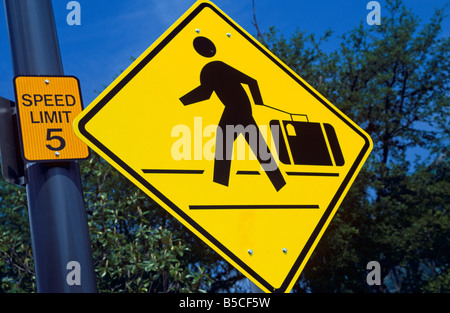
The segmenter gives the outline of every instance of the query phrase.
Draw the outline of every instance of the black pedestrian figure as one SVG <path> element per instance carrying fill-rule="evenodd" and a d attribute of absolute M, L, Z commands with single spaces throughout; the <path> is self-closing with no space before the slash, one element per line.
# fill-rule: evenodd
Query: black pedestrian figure
<path fill-rule="evenodd" d="M 216 150 L 214 168 L 214 176 L 213 181 L 223 185 L 228 186 L 230 173 L 233 144 L 239 133 L 234 133 L 234 140 L 227 140 L 226 125 L 232 126 L 237 130 L 236 126 L 240 125 L 244 127 L 251 126 L 255 128 L 257 133 L 257 137 L 256 146 L 246 135 L 245 138 L 265 171 L 276 190 L 279 191 L 286 183 L 277 165 L 274 170 L 272 162 L 275 162 L 263 137 L 252 115 L 252 110 L 251 103 L 242 85 L 246 83 L 249 87 L 255 104 L 263 105 L 261 94 L 256 80 L 244 74 L 223 62 L 219 61 L 212 61 L 204 66 L 200 75 L 200 79 L 201 85 L 179 99 L 183 104 L 187 105 L 206 100 L 210 98 L 214 91 L 225 107 L 218 126 L 222 131 L 223 136 L 221 141 L 216 136 Z M 216 47 L 212 41 L 204 37 L 196 37 L 193 43 L 195 49 L 201 56 L 209 58 L 213 57 L 216 53 Z M 258 149 L 258 145 L 261 151 L 266 151 L 270 155 L 269 160 L 263 160 Z M 218 156 L 221 147 L 223 147 L 224 156 Z"/>

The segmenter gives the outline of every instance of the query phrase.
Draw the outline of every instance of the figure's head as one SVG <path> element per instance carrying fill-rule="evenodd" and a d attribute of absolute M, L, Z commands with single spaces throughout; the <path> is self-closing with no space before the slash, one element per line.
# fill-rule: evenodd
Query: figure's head
<path fill-rule="evenodd" d="M 207 38 L 205 37 L 201 37 L 201 36 L 195 38 L 193 44 L 196 51 L 201 55 L 208 58 L 213 57 L 216 53 L 216 48 L 213 42 Z"/>

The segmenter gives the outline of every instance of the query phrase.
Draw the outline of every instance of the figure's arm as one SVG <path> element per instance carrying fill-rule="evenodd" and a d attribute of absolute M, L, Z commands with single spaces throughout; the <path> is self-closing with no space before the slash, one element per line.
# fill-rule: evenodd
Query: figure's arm
<path fill-rule="evenodd" d="M 249 79 L 247 83 L 249 87 L 255 104 L 258 105 L 264 105 L 260 91 L 259 87 L 256 80 L 250 77 L 248 77 Z"/>
<path fill-rule="evenodd" d="M 211 97 L 212 93 L 212 89 L 208 88 L 204 85 L 200 85 L 200 86 L 196 88 L 180 98 L 180 100 L 185 106 L 188 105 L 198 102 L 202 101 L 207 100 Z"/>

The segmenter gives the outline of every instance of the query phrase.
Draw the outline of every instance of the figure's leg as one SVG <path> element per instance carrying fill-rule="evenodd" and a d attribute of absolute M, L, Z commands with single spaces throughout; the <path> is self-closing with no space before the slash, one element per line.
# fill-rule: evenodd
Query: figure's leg
<path fill-rule="evenodd" d="M 226 127 L 227 123 L 226 119 L 222 118 L 218 126 L 221 130 L 217 132 L 216 137 L 216 147 L 214 167 L 213 181 L 223 185 L 228 186 L 229 182 L 230 173 L 231 167 L 231 161 L 233 149 L 233 145 L 234 141 L 227 140 Z M 221 132 L 222 136 L 217 135 Z"/>
<path fill-rule="evenodd" d="M 248 143 L 252 149 L 263 169 L 267 175 L 276 190 L 278 191 L 287 184 L 274 158 L 273 157 L 267 144 L 255 121 L 253 121 L 253 125 L 256 127 L 258 135 L 257 146 L 255 147 L 251 140 L 247 136 L 246 139 Z M 261 156 L 261 151 L 264 151 L 264 154 L 269 155 L 268 159 L 264 160 Z"/>

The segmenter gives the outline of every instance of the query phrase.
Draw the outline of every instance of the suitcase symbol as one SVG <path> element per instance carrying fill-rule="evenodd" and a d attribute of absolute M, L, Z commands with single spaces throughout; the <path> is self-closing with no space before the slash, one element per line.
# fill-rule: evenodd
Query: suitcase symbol
<path fill-rule="evenodd" d="M 287 113 L 291 115 L 291 120 L 272 120 L 269 127 L 278 127 L 279 131 L 279 137 L 278 144 L 275 143 L 280 162 L 287 165 L 306 165 L 329 166 L 333 166 L 333 159 L 336 166 L 343 166 L 345 163 L 335 130 L 331 124 L 325 123 L 310 122 L 305 114 L 295 114 Z M 302 115 L 306 117 L 307 122 L 299 121 L 294 121 L 292 115 Z"/>

